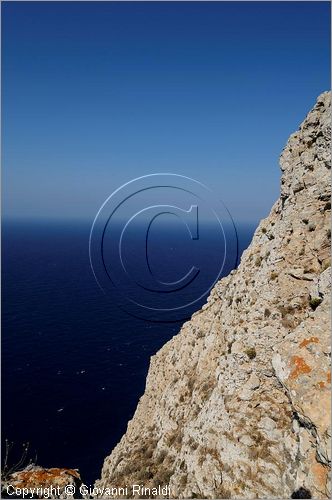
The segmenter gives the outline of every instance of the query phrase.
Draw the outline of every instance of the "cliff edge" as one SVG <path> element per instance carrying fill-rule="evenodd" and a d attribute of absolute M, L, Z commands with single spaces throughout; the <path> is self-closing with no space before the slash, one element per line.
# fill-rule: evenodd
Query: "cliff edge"
<path fill-rule="evenodd" d="M 325 498 L 329 496 L 330 432 L 330 215 L 330 93 L 324 92 L 297 131 L 291 135 L 280 159 L 282 173 L 280 197 L 266 219 L 262 220 L 248 249 L 244 253 L 238 268 L 215 285 L 207 302 L 151 360 L 145 391 L 124 436 L 104 463 L 101 478 L 95 485 L 99 488 L 140 483 L 147 487 L 169 484 L 171 498 L 301 498 Z"/>

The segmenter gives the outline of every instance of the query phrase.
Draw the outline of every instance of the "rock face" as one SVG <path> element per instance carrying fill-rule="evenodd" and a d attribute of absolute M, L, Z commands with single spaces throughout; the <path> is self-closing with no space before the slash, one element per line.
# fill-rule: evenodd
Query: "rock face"
<path fill-rule="evenodd" d="M 145 391 L 124 436 L 104 463 L 101 478 L 96 484 L 99 488 L 117 485 L 139 483 L 149 486 L 169 484 L 172 498 L 301 498 L 325 498 L 329 495 L 330 431 L 330 338 L 329 333 L 330 311 L 330 93 L 323 93 L 296 133 L 291 136 L 281 156 L 281 194 L 267 218 L 261 222 L 248 249 L 244 252 L 239 267 L 215 286 L 206 304 L 151 360 Z"/>

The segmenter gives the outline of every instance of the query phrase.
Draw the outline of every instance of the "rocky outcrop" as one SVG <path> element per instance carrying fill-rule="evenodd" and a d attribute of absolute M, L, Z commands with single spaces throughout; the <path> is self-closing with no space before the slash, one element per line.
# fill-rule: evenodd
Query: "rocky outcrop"
<path fill-rule="evenodd" d="M 44 468 L 31 464 L 22 470 L 10 473 L 2 482 L 1 489 L 2 493 L 1 498 L 73 498 L 77 498 L 81 497 L 79 490 L 82 483 L 80 475 L 77 469 L 59 468 Z"/>
<path fill-rule="evenodd" d="M 281 156 L 281 195 L 266 219 L 261 222 L 248 249 L 244 252 L 239 267 L 214 287 L 205 306 L 152 358 L 144 394 L 123 438 L 104 463 L 101 478 L 96 485 L 100 488 L 137 482 L 150 487 L 169 483 L 172 498 L 301 498 L 325 498 L 329 495 L 330 433 L 330 340 L 329 335 L 330 311 L 330 94 L 323 93 L 296 133 L 291 136 Z"/>

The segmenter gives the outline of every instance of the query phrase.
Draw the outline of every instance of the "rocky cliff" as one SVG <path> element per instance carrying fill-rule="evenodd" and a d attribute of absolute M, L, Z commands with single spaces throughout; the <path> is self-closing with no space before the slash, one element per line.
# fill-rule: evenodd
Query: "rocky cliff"
<path fill-rule="evenodd" d="M 248 249 L 244 252 L 239 267 L 215 286 L 205 306 L 152 358 L 144 393 L 125 435 L 104 463 L 101 478 L 96 484 L 99 488 L 137 483 L 152 486 L 169 484 L 172 498 L 272 498 L 325 498 L 329 495 L 330 381 L 329 361 L 330 357 L 330 225 L 330 93 L 323 93 L 298 130 L 290 138 L 280 158 L 282 174 L 280 197 L 265 220 L 261 222 Z"/>

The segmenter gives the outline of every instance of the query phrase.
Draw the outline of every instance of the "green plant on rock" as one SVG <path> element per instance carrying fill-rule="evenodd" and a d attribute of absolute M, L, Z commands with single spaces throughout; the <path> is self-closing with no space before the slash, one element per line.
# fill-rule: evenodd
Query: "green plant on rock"
<path fill-rule="evenodd" d="M 322 302 L 322 298 L 318 297 L 311 297 L 309 301 L 309 303 L 312 309 L 315 310 Z"/>
<path fill-rule="evenodd" d="M 323 263 L 322 267 L 322 271 L 324 271 L 330 267 L 331 265 L 331 261 L 332 260 L 328 259 Z"/>
<path fill-rule="evenodd" d="M 267 308 L 265 308 L 264 315 L 265 318 L 269 318 L 271 314 L 271 311 Z"/>
<path fill-rule="evenodd" d="M 255 261 L 256 268 L 257 267 L 259 267 L 261 265 L 262 261 L 262 257 L 260 256 L 258 256 Z"/>
<path fill-rule="evenodd" d="M 256 351 L 254 347 L 250 347 L 245 350 L 245 354 L 247 355 L 250 360 L 251 358 L 251 360 L 255 358 L 257 353 L 256 352 Z"/>

